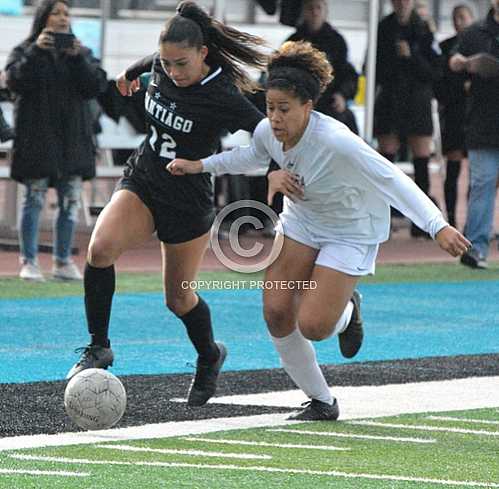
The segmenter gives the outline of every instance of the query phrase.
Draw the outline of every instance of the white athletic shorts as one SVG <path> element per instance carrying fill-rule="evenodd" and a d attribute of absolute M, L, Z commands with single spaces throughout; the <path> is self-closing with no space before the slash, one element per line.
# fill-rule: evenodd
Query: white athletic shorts
<path fill-rule="evenodd" d="M 379 244 L 364 244 L 352 243 L 319 236 L 303 223 L 292 215 L 283 213 L 279 216 L 283 228 L 275 230 L 282 232 L 283 230 L 285 236 L 307 246 L 319 250 L 315 264 L 333 269 L 349 275 L 358 276 L 370 275 L 375 273 L 375 263 L 379 247 Z"/>

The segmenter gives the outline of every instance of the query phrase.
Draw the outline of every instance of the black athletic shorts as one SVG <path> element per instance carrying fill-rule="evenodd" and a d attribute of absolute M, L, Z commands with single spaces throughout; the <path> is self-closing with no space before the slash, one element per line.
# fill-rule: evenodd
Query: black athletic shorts
<path fill-rule="evenodd" d="M 190 214 L 163 203 L 155 197 L 146 178 L 145 171 L 136 168 L 132 171 L 126 171 L 124 176 L 120 179 L 116 186 L 115 191 L 124 189 L 135 193 L 147 207 L 152 214 L 159 240 L 168 244 L 176 244 L 186 242 L 192 240 L 201 236 L 209 231 L 215 218 L 215 208 L 207 209 L 207 214 Z"/>
<path fill-rule="evenodd" d="M 379 94 L 375 102 L 374 121 L 374 131 L 376 136 L 391 134 L 395 134 L 401 137 L 414 136 L 431 136 L 433 132 L 432 114 L 431 103 L 432 95 L 431 90 L 422 90 L 416 94 L 411 94 L 403 95 L 387 89 L 383 89 Z"/>

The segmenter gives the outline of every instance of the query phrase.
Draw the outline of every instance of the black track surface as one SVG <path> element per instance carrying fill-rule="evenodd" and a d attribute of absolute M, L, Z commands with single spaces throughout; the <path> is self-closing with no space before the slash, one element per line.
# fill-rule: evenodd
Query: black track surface
<path fill-rule="evenodd" d="M 188 408 L 185 403 L 171 402 L 171 398 L 185 398 L 191 379 L 191 375 L 177 375 L 131 376 L 120 377 L 127 391 L 127 410 L 118 427 L 173 421 L 196 420 L 220 417 L 229 417 L 290 411 L 289 409 L 263 406 L 227 405 L 212 403 L 200 408 Z M 346 386 L 378 385 L 499 375 L 499 355 L 437 357 L 409 360 L 356 363 L 322 366 L 329 385 Z M 0 437 L 34 434 L 48 434 L 80 430 L 65 414 L 63 403 L 65 381 L 22 384 L 0 384 Z M 294 385 L 282 369 L 223 372 L 219 382 L 217 395 L 250 394 L 293 389 Z"/>

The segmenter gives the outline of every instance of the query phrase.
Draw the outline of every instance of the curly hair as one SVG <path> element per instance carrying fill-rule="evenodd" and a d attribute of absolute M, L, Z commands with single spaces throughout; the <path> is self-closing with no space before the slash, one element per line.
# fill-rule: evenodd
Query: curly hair
<path fill-rule="evenodd" d="M 333 79 L 333 69 L 327 58 L 326 54 L 315 48 L 308 42 L 300 41 L 298 42 L 288 41 L 281 46 L 271 57 L 267 68 L 268 74 L 267 89 L 274 88 L 292 91 L 303 101 L 311 100 L 315 103 L 320 96 Z"/>

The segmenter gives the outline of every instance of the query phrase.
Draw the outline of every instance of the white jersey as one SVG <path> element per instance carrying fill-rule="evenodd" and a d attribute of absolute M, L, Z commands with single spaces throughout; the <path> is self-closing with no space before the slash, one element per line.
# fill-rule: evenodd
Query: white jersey
<path fill-rule="evenodd" d="M 440 211 L 412 180 L 393 164 L 383 157 L 341 123 L 330 117 L 313 111 L 306 129 L 299 142 L 288 151 L 283 151 L 283 144 L 274 137 L 269 120 L 265 119 L 260 122 L 254 132 L 251 144 L 202 159 L 204 171 L 216 174 L 243 174 L 250 171 L 268 167 L 271 158 L 282 168 L 297 174 L 304 186 L 304 200 L 292 201 L 288 197 L 284 199 L 283 215 L 298 218 L 318 238 L 331 238 L 342 241 L 369 244 L 379 243 L 388 239 L 390 224 L 390 205 L 397 209 L 434 238 L 438 231 L 448 225 Z"/>

